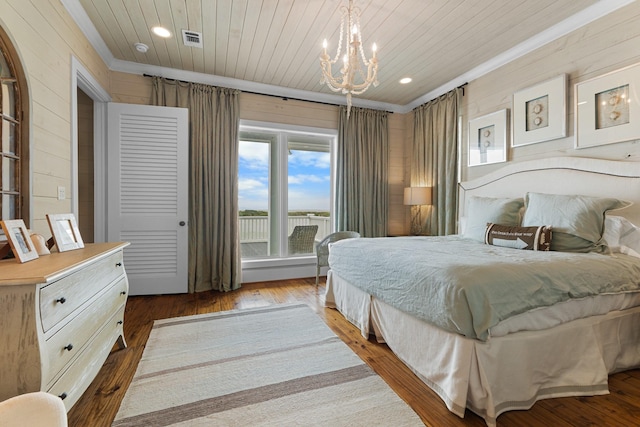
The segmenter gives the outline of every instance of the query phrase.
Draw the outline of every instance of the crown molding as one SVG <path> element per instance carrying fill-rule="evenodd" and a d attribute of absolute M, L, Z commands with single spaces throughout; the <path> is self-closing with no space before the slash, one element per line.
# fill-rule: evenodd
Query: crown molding
<path fill-rule="evenodd" d="M 226 87 L 243 91 L 291 99 L 296 99 L 315 102 L 339 105 L 346 105 L 346 97 L 338 95 L 319 93 L 254 82 L 209 74 L 164 67 L 114 59 L 109 65 L 110 70 L 133 74 L 143 75 L 144 74 L 217 86 Z M 383 110 L 394 112 L 399 112 L 403 109 L 401 105 L 380 102 L 359 98 L 352 98 L 352 106 Z"/>
<path fill-rule="evenodd" d="M 80 3 L 79 0 L 60 0 L 63 5 L 86 37 L 90 43 L 108 67 L 115 58 L 93 24 Z"/>
<path fill-rule="evenodd" d="M 295 89 L 196 72 L 124 61 L 115 58 L 91 21 L 78 0 L 60 0 L 110 70 L 142 75 L 143 74 L 155 75 L 175 79 L 228 87 L 245 91 L 286 98 L 341 105 L 346 105 L 346 100 L 343 96 Z M 531 52 L 604 16 L 632 3 L 637 0 L 601 0 L 555 25 L 455 78 L 405 105 L 386 103 L 356 97 L 352 99 L 353 106 L 376 109 L 399 113 L 407 113 L 419 106 L 461 85 L 483 76 Z"/>

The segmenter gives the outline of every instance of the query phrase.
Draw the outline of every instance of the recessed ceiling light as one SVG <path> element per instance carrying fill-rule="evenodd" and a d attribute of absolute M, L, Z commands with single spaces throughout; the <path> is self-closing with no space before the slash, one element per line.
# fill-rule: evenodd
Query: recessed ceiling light
<path fill-rule="evenodd" d="M 171 32 L 165 28 L 158 26 L 152 28 L 152 31 L 157 35 L 164 38 L 167 38 L 171 36 Z"/>
<path fill-rule="evenodd" d="M 413 80 L 409 77 L 405 77 L 398 81 L 402 84 L 407 84 L 411 82 Z"/>

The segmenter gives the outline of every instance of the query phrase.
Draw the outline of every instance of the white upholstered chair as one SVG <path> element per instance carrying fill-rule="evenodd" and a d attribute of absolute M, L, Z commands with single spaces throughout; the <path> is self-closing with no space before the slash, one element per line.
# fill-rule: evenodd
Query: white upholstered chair
<path fill-rule="evenodd" d="M 67 414 L 64 404 L 60 398 L 54 395 L 44 392 L 33 392 L 16 396 L 0 402 L 0 426 L 5 427 L 65 427 L 68 425 L 67 420 Z"/>
<path fill-rule="evenodd" d="M 317 257 L 316 262 L 316 287 L 319 283 L 320 268 L 324 266 L 328 266 L 329 244 L 339 240 L 350 238 L 359 238 L 360 236 L 359 232 L 349 231 L 339 231 L 328 235 L 324 239 L 317 243 L 316 248 L 316 253 Z"/>

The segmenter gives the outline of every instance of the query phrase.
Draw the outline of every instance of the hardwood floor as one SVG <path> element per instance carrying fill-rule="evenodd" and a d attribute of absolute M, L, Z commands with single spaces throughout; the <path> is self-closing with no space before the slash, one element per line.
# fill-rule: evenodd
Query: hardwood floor
<path fill-rule="evenodd" d="M 113 350 L 93 383 L 69 413 L 69 426 L 110 426 L 126 390 L 135 372 L 154 320 L 172 317 L 293 302 L 304 302 L 316 311 L 339 337 L 344 341 L 394 389 L 420 415 L 426 426 L 485 426 L 484 420 L 467 410 L 464 420 L 449 412 L 440 398 L 420 381 L 414 374 L 399 361 L 387 347 L 372 340 L 363 339 L 359 332 L 335 310 L 323 308 L 324 286 L 315 287 L 315 278 L 247 284 L 237 291 L 227 293 L 211 292 L 178 295 L 130 297 L 126 307 L 125 322 L 125 336 L 128 346 L 125 350 Z M 551 399 L 536 403 L 531 410 L 509 412 L 498 417 L 498 426 L 627 426 L 640 425 L 640 370 L 633 370 L 610 376 L 610 394 L 605 396 Z"/>

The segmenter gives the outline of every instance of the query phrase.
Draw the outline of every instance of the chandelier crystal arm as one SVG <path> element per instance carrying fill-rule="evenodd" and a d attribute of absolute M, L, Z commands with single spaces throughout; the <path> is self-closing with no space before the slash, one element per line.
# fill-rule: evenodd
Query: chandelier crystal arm
<path fill-rule="evenodd" d="M 346 16 L 345 15 L 345 7 L 343 6 L 341 7 L 342 13 L 339 36 L 339 41 L 337 51 L 335 57 L 329 62 L 334 65 L 341 57 L 342 48 L 343 40 L 343 33 Z M 323 43 L 324 54 L 326 54 L 327 43 L 326 38 Z"/>

